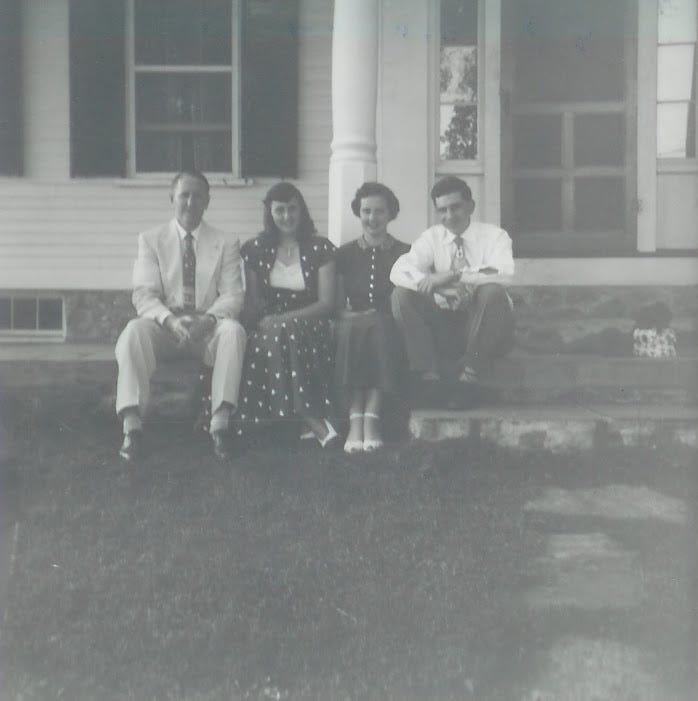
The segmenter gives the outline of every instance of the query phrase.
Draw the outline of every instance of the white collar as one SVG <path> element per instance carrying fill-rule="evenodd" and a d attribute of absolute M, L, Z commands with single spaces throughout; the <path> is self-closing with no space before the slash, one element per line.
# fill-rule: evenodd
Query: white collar
<path fill-rule="evenodd" d="M 187 237 L 187 233 L 184 229 L 175 217 L 174 221 L 177 231 L 182 242 Z M 201 223 L 197 228 L 192 231 L 191 234 L 194 240 L 198 242 L 198 239 L 201 227 Z"/>
<path fill-rule="evenodd" d="M 456 235 L 445 227 L 446 226 L 441 225 L 444 232 L 445 237 L 449 243 L 455 241 Z M 460 235 L 461 239 L 465 239 L 468 234 L 473 230 L 473 222 L 472 217 L 468 226 Z"/>

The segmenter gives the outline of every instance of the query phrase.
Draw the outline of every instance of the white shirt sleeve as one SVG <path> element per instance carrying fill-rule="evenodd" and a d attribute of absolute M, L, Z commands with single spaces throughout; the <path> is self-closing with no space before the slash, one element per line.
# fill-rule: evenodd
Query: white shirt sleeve
<path fill-rule="evenodd" d="M 418 284 L 427 274 L 433 270 L 434 262 L 434 252 L 429 230 L 427 230 L 413 243 L 410 250 L 397 259 L 391 271 L 390 280 L 396 286 L 416 290 Z"/>
<path fill-rule="evenodd" d="M 510 282 L 514 272 L 514 262 L 512 246 L 512 241 L 505 231 L 502 229 L 496 239 L 486 253 L 481 268 L 494 268 L 498 273 L 484 273 L 476 271 L 464 270 L 460 280 L 467 283 L 483 283 L 488 282 L 504 284 Z"/>

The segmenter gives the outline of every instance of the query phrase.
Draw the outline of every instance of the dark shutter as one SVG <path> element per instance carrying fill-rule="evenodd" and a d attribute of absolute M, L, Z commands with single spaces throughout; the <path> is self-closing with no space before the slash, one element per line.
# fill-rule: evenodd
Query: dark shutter
<path fill-rule="evenodd" d="M 21 0 L 0 0 L 0 175 L 22 175 L 21 86 Z"/>
<path fill-rule="evenodd" d="M 242 28 L 242 60 L 241 159 L 243 176 L 296 177 L 298 168 L 298 95 L 299 79 L 298 56 L 299 43 L 298 28 L 298 0 L 245 0 Z"/>
<path fill-rule="evenodd" d="M 70 11 L 71 175 L 76 176 L 125 176 L 125 4 L 124 0 L 71 0 Z"/>

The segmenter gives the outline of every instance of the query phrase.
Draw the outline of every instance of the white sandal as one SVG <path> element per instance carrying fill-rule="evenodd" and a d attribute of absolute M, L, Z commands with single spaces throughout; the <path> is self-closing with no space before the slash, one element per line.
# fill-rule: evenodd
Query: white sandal
<path fill-rule="evenodd" d="M 369 452 L 377 450 L 383 447 L 384 443 L 382 439 L 378 438 L 379 439 L 364 439 L 363 444 L 363 449 L 365 452 Z M 376 414 L 368 412 L 364 414 L 364 417 L 372 418 L 378 420 L 380 417 Z"/>
<path fill-rule="evenodd" d="M 344 445 L 344 452 L 350 454 L 360 452 L 364 449 L 364 444 L 363 440 L 351 440 L 347 439 Z M 349 416 L 350 421 L 353 419 L 363 418 L 365 414 L 358 413 L 354 413 Z"/>

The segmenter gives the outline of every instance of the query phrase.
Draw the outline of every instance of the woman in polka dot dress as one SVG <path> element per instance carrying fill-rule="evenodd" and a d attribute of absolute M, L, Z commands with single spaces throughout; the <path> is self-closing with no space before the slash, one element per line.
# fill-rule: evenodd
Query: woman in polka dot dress
<path fill-rule="evenodd" d="M 282 182 L 271 187 L 264 200 L 264 231 L 242 246 L 247 286 L 244 320 L 249 332 L 237 418 L 239 434 L 251 426 L 265 422 L 301 417 L 323 447 L 333 442 L 338 435 L 329 421 L 331 382 L 334 359 L 329 319 L 334 309 L 336 285 L 334 257 L 336 250 L 331 241 L 317 235 L 305 201 L 299 190 L 290 183 Z"/>
<path fill-rule="evenodd" d="M 352 212 L 361 219 L 363 233 L 361 237 L 341 247 L 337 255 L 337 267 L 339 283 L 339 302 L 344 309 L 340 313 L 337 328 L 336 382 L 348 394 L 350 405 L 349 410 L 350 428 L 344 448 L 347 453 L 375 450 L 383 445 L 379 425 L 382 401 L 385 394 L 394 392 L 397 386 L 400 346 L 390 307 L 390 297 L 393 287 L 389 279 L 390 271 L 396 259 L 409 250 L 408 245 L 393 238 L 387 231 L 387 224 L 397 216 L 399 209 L 398 199 L 389 188 L 379 183 L 369 182 L 359 188 L 352 203 Z"/>

